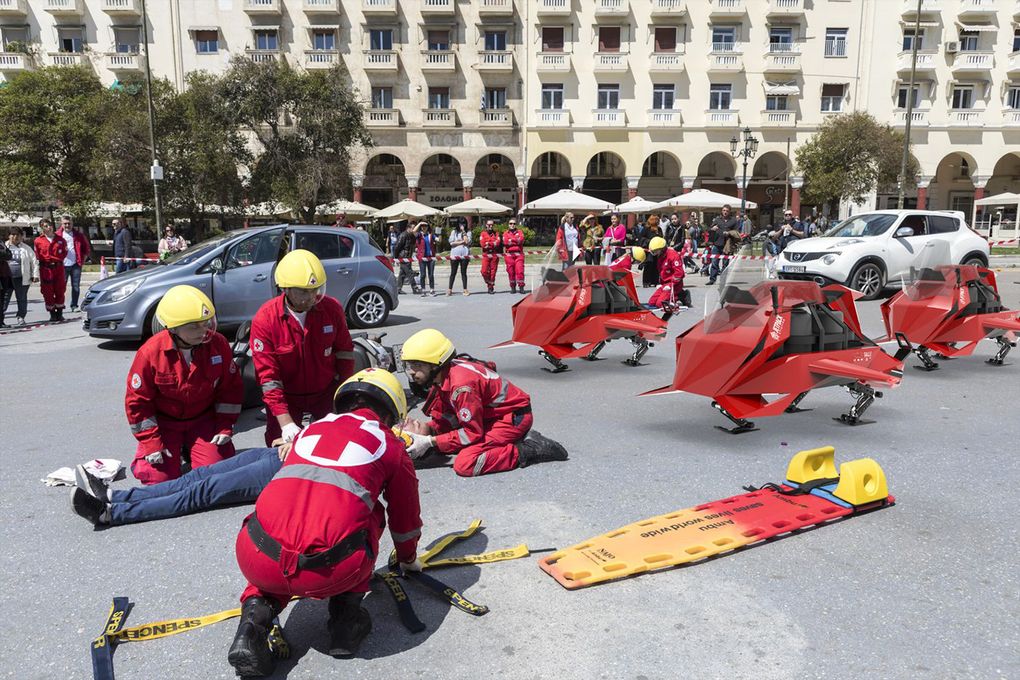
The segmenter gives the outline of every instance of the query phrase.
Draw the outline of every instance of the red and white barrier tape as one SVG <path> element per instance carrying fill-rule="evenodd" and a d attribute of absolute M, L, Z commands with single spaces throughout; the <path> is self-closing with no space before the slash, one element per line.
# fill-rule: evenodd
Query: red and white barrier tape
<path fill-rule="evenodd" d="M 37 322 L 20 326 L 9 326 L 0 330 L 0 335 L 12 335 L 23 332 L 34 330 L 42 327 L 62 325 L 68 323 L 77 322 L 81 322 L 81 315 L 66 317 L 61 321 L 47 321 Z"/>
<path fill-rule="evenodd" d="M 390 258 L 392 262 L 407 263 L 412 263 L 422 261 L 448 261 L 471 260 L 480 260 L 489 257 L 505 257 L 506 253 L 488 253 L 486 254 L 459 256 L 437 256 L 417 258 Z M 539 250 L 537 251 L 522 251 L 519 255 L 549 255 L 549 250 Z"/>
<path fill-rule="evenodd" d="M 995 247 L 1004 245 L 1015 244 L 1020 243 L 1020 239 L 1014 238 L 1015 239 L 1010 239 L 993 241 L 989 241 L 988 244 L 991 247 Z"/>

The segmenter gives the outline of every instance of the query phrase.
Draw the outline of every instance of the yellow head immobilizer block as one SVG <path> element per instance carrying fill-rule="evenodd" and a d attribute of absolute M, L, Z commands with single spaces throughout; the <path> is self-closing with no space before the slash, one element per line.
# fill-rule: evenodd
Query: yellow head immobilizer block
<path fill-rule="evenodd" d="M 856 506 L 886 499 L 889 495 L 886 477 L 881 467 L 875 460 L 868 458 L 863 458 L 844 463 L 840 466 L 839 483 L 832 493 L 838 498 Z"/>
<path fill-rule="evenodd" d="M 793 483 L 802 484 L 818 479 L 830 479 L 838 477 L 834 457 L 834 447 L 828 446 L 799 452 L 789 462 L 786 479 Z"/>

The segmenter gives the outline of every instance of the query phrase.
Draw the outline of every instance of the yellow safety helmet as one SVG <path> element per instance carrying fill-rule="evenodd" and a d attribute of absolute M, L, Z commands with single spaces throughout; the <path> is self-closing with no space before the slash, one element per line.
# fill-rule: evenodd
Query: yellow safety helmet
<path fill-rule="evenodd" d="M 378 368 L 368 368 L 356 373 L 341 384 L 334 395 L 334 408 L 339 413 L 342 403 L 349 397 L 360 394 L 370 397 L 384 406 L 392 417 L 394 423 L 402 422 L 406 417 L 408 409 L 405 392 L 398 380 L 393 374 L 386 370 Z"/>
<path fill-rule="evenodd" d="M 302 249 L 295 249 L 284 256 L 278 264 L 275 273 L 275 282 L 279 288 L 318 289 L 326 284 L 326 272 L 319 258 L 310 251 Z"/>
<path fill-rule="evenodd" d="M 401 358 L 403 362 L 416 361 L 437 365 L 444 365 L 456 352 L 453 343 L 443 334 L 439 331 L 434 329 L 424 329 L 414 334 L 402 345 Z"/>
<path fill-rule="evenodd" d="M 655 237 L 650 240 L 649 245 L 649 250 L 653 252 L 666 248 L 667 244 L 666 240 L 662 237 Z"/>
<path fill-rule="evenodd" d="M 644 248 L 637 246 L 632 246 L 631 252 L 633 259 L 639 262 L 644 262 L 646 259 L 646 252 Z"/>
<path fill-rule="evenodd" d="M 160 323 L 169 330 L 191 323 L 206 321 L 215 318 L 215 308 L 210 299 L 201 290 L 189 285 L 177 285 L 167 291 L 158 304 L 155 313 Z"/>

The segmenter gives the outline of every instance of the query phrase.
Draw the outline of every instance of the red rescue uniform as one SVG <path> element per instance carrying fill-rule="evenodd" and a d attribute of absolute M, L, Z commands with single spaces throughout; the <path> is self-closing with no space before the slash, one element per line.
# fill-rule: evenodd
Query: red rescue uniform
<path fill-rule="evenodd" d="M 630 272 L 633 265 L 633 260 L 632 255 L 628 252 L 619 258 L 613 261 L 609 266 L 610 269 L 614 271 L 623 271 Z"/>
<path fill-rule="evenodd" d="M 39 268 L 40 289 L 44 299 L 46 310 L 50 312 L 63 309 L 65 305 L 66 278 L 65 274 L 64 261 L 67 254 L 67 243 L 61 234 L 56 234 L 51 240 L 44 235 L 38 236 L 34 242 L 34 250 L 38 260 Z"/>
<path fill-rule="evenodd" d="M 524 256 L 523 252 L 524 240 L 524 233 L 518 229 L 504 231 L 502 235 L 502 243 L 508 276 L 511 287 L 520 286 L 523 290 L 524 284 Z"/>
<path fill-rule="evenodd" d="M 533 421 L 529 395 L 496 373 L 494 365 L 466 359 L 454 359 L 441 385 L 433 387 L 422 410 L 432 419 L 429 424 L 435 433 L 436 446 L 441 453 L 456 456 L 453 466 L 458 475 L 473 476 L 511 470 L 517 467 L 519 455 L 515 443 L 524 438 L 531 428 Z"/>
<path fill-rule="evenodd" d="M 660 284 L 649 300 L 649 304 L 655 307 L 680 300 L 683 292 L 683 282 L 685 274 L 682 259 L 675 249 L 667 246 L 664 251 L 660 252 L 657 260 Z"/>
<path fill-rule="evenodd" d="M 421 527 L 418 483 L 412 462 L 403 445 L 370 409 L 359 409 L 349 413 L 333 414 L 313 423 L 295 439 L 293 448 L 279 471 L 258 497 L 254 513 L 248 517 L 235 542 L 238 565 L 249 583 L 240 600 L 258 595 L 275 601 L 282 609 L 292 596 L 325 598 L 347 592 L 368 592 L 386 516 L 378 496 L 384 495 L 391 534 L 399 561 L 410 562 L 415 558 Z M 323 568 L 299 569 L 298 556 L 326 551 L 362 530 L 366 537 L 334 564 Z M 259 550 L 251 538 L 247 524 L 254 518 L 269 537 L 279 545 L 279 559 L 273 559 Z"/>
<path fill-rule="evenodd" d="M 153 484 L 177 478 L 181 473 L 181 453 L 189 448 L 193 468 L 212 464 L 234 455 L 233 443 L 217 446 L 210 441 L 217 434 L 231 435 L 233 426 L 240 414 L 243 395 L 242 378 L 233 361 L 230 345 L 223 335 L 214 332 L 212 339 L 192 349 L 190 365 L 176 347 L 169 330 L 164 330 L 149 338 L 137 352 L 127 379 L 125 406 L 129 427 L 139 443 L 131 467 L 133 475 L 144 484 Z M 145 460 L 145 456 L 164 449 L 172 454 L 155 466 Z"/>
<path fill-rule="evenodd" d="M 482 252 L 482 264 L 481 273 L 484 281 L 489 288 L 494 287 L 499 258 L 498 255 L 501 247 L 501 236 L 494 231 L 482 230 L 479 240 Z"/>
<path fill-rule="evenodd" d="M 250 340 L 253 359 L 267 411 L 266 446 L 280 437 L 281 429 L 276 416 L 288 412 L 299 427 L 306 412 L 314 421 L 330 413 L 336 387 L 354 373 L 353 344 L 342 307 L 334 298 L 326 296 L 307 312 L 304 327 L 286 307 L 285 296 L 281 295 L 264 303 L 252 320 Z"/>

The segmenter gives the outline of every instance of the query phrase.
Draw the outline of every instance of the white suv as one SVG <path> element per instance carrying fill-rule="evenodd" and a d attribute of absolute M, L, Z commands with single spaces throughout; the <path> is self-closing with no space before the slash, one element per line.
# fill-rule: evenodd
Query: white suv
<path fill-rule="evenodd" d="M 813 280 L 821 284 L 838 283 L 861 292 L 867 300 L 876 298 L 886 287 L 898 285 L 902 276 L 908 272 L 916 256 L 929 240 L 938 239 L 949 242 L 953 263 L 987 266 L 990 249 L 986 240 L 967 226 L 963 212 L 958 211 L 883 210 L 854 215 L 818 237 L 790 242 L 778 258 L 777 273 L 781 279 Z"/>

